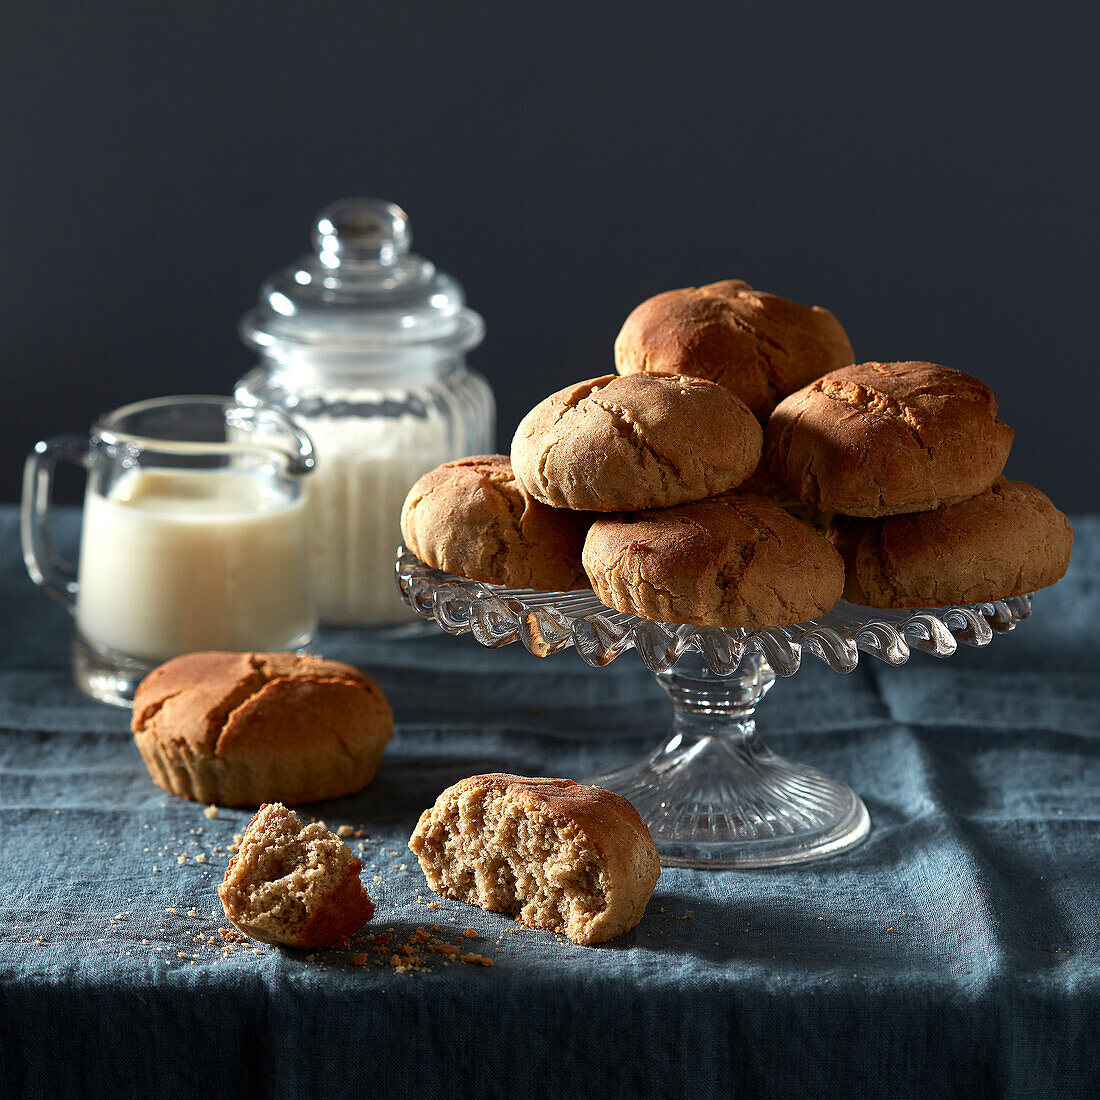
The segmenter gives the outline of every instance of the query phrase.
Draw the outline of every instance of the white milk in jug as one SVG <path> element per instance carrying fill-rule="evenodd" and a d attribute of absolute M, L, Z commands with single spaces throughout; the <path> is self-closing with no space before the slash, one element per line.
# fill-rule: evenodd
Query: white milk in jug
<path fill-rule="evenodd" d="M 184 653 L 205 650 L 285 650 L 299 648 L 312 634 L 317 621 L 311 598 L 303 498 L 289 499 L 248 472 L 228 469 L 136 469 L 117 480 L 106 495 L 88 493 L 84 506 L 76 615 L 79 631 L 93 644 L 156 662 Z"/>

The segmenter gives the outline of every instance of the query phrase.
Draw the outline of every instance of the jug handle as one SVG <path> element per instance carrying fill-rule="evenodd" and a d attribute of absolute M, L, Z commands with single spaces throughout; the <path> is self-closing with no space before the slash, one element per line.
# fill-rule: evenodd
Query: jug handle
<path fill-rule="evenodd" d="M 72 612 L 78 587 L 76 566 L 64 559 L 57 550 L 49 525 L 49 515 L 52 485 L 57 462 L 62 461 L 85 467 L 90 445 L 87 440 L 71 436 L 58 436 L 38 443 L 25 462 L 21 514 L 21 538 L 24 561 L 31 579 L 50 596 Z"/>

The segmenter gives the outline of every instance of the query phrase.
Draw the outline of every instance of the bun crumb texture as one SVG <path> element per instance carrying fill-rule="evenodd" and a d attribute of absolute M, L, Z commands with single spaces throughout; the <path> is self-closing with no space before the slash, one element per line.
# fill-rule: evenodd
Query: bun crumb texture
<path fill-rule="evenodd" d="M 249 824 L 218 890 L 227 919 L 244 934 L 260 942 L 304 948 L 348 946 L 351 934 L 373 917 L 375 907 L 360 882 L 361 864 L 341 840 L 321 822 L 304 824 L 293 811 L 280 803 L 263 805 Z"/>
<path fill-rule="evenodd" d="M 601 943 L 627 931 L 639 922 L 660 874 L 659 857 L 649 833 L 631 804 L 616 793 L 558 778 L 534 778 L 497 773 L 472 776 L 445 790 L 421 818 L 409 842 L 434 892 L 490 910 L 509 914 L 528 927 L 560 932 L 579 945 Z"/>

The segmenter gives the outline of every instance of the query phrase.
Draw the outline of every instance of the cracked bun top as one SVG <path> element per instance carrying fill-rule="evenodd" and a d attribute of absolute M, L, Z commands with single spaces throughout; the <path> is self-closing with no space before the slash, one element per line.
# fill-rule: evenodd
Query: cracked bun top
<path fill-rule="evenodd" d="M 607 606 L 660 622 L 747 628 L 790 625 L 812 619 L 830 610 L 840 600 L 845 574 L 840 556 L 820 533 L 775 505 L 756 498 L 727 495 L 667 509 L 599 519 L 593 523 L 586 540 L 583 561 L 596 592 Z"/>
<path fill-rule="evenodd" d="M 512 442 L 511 461 L 517 478 L 531 496 L 555 508 L 605 512 L 664 507 L 706 498 L 735 487 L 751 475 L 761 454 L 763 432 L 749 408 L 729 391 L 705 380 L 674 375 L 640 374 L 624 377 L 609 375 L 574 384 L 556 392 L 535 406 L 520 422 Z"/>
<path fill-rule="evenodd" d="M 984 492 L 962 502 L 932 511 L 875 520 L 835 517 L 828 534 L 843 556 L 846 569 L 845 600 L 876 608 L 940 607 L 989 601 L 1026 594 L 1059 581 L 1067 569 L 1073 544 L 1073 533 L 1066 518 L 1042 492 L 1026 483 L 999 478 Z"/>
<path fill-rule="evenodd" d="M 843 328 L 827 309 L 811 307 L 756 290 L 741 280 L 727 280 L 703 286 L 672 290 L 645 300 L 628 316 L 614 344 L 616 368 L 623 376 L 643 372 L 675 373 L 710 379 L 735 393 L 763 422 L 782 398 L 824 374 L 854 361 L 853 349 Z"/>
<path fill-rule="evenodd" d="M 267 802 L 301 803 L 342 796 L 360 790 L 375 775 L 384 746 L 393 733 L 393 711 L 375 681 L 347 664 L 290 653 L 200 652 L 177 657 L 158 667 L 141 682 L 135 695 L 132 723 L 133 734 L 154 782 L 180 797 L 228 805 L 251 805 Z"/>
<path fill-rule="evenodd" d="M 590 517 L 551 508 L 534 499 L 514 477 L 510 460 L 501 454 L 467 457 L 441 465 L 418 479 L 405 499 L 401 516 L 401 531 L 406 546 L 430 567 L 485 583 L 521 588 L 564 591 L 588 586 L 580 559 L 582 544 Z"/>
<path fill-rule="evenodd" d="M 997 418 L 997 405 L 989 388 L 977 379 L 956 370 L 923 362 L 869 363 L 833 371 L 783 400 L 771 416 L 765 432 L 765 457 L 771 474 L 804 502 L 826 512 L 867 517 L 926 511 L 969 498 L 988 489 L 1005 466 L 1013 439 L 1013 429 Z"/>

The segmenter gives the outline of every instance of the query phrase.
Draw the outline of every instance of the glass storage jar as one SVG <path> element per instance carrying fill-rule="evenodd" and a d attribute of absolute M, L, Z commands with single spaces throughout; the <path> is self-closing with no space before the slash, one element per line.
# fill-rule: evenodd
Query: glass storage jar
<path fill-rule="evenodd" d="M 314 252 L 271 277 L 261 288 L 259 304 L 240 320 L 241 337 L 262 355 L 259 365 L 238 382 L 234 395 L 241 404 L 270 406 L 290 414 L 313 439 L 317 465 L 309 488 L 310 558 L 320 620 L 329 626 L 386 627 L 416 621 L 399 597 L 394 578 L 394 553 L 400 539 L 399 516 L 405 494 L 419 476 L 445 461 L 495 449 L 495 402 L 488 382 L 465 365 L 465 354 L 483 340 L 484 326 L 481 316 L 467 307 L 459 283 L 410 250 L 411 234 L 406 214 L 394 204 L 375 199 L 348 199 L 331 204 L 318 216 L 313 233 Z"/>

